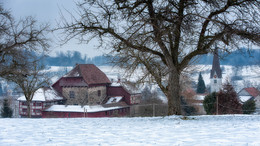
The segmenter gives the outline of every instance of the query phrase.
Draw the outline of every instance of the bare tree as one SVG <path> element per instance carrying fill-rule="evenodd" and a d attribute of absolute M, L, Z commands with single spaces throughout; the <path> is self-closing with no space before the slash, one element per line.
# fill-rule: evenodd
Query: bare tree
<path fill-rule="evenodd" d="M 14 72 L 18 69 L 23 68 L 27 66 L 27 61 L 31 61 L 30 58 L 35 57 L 31 52 L 47 51 L 47 49 L 49 46 L 47 37 L 45 36 L 48 30 L 48 24 L 42 25 L 38 25 L 35 19 L 31 17 L 27 17 L 20 20 L 19 21 L 15 21 L 8 11 L 4 10 L 0 4 L 0 62 L 0 76 L 2 77 L 9 74 Z"/>
<path fill-rule="evenodd" d="M 152 0 L 134 0 L 130 1 L 118 0 L 111 1 L 101 0 L 89 0 L 77 3 L 79 16 L 71 15 L 71 19 L 65 18 L 59 29 L 63 30 L 65 35 L 64 42 L 66 42 L 73 38 L 77 38 L 83 42 L 87 42 L 94 38 L 99 38 L 102 47 L 113 48 L 113 52 L 117 60 L 121 66 L 126 68 L 130 71 L 140 67 L 144 69 L 143 80 L 148 79 L 157 83 L 168 99 L 168 115 L 181 114 L 180 85 L 180 75 L 194 58 L 202 54 L 206 54 L 214 49 L 213 44 L 218 44 L 218 47 L 226 51 L 232 48 L 240 46 L 242 44 L 253 45 L 260 45 L 260 29 L 259 25 L 260 19 L 260 2 L 257 0 L 220 0 L 216 1 L 204 0 L 162 0 L 158 1 Z"/>
<path fill-rule="evenodd" d="M 11 81 L 17 84 L 18 86 L 23 92 L 26 99 L 27 105 L 27 114 L 30 119 L 31 117 L 31 107 L 30 105 L 34 96 L 35 92 L 40 88 L 46 86 L 47 86 L 51 83 L 49 83 L 51 77 L 48 76 L 46 72 L 44 72 L 44 66 L 39 64 L 38 61 L 39 60 L 35 60 L 29 64 L 31 65 L 25 69 L 16 69 L 16 72 L 10 73 L 4 76 L 8 81 Z"/>
<path fill-rule="evenodd" d="M 43 85 L 47 81 L 43 77 L 44 74 L 41 72 L 42 66 L 38 63 L 39 59 L 37 57 L 35 53 L 43 52 L 48 50 L 49 45 L 49 41 L 46 36 L 46 34 L 48 31 L 48 25 L 38 25 L 35 19 L 31 17 L 27 17 L 19 20 L 19 21 L 14 20 L 10 13 L 2 8 L 2 5 L 0 5 L 0 57 L 0 77 L 4 78 L 17 84 L 21 88 L 25 95 L 27 101 L 28 109 L 28 117 L 31 117 L 30 108 L 30 103 L 36 90 Z"/>

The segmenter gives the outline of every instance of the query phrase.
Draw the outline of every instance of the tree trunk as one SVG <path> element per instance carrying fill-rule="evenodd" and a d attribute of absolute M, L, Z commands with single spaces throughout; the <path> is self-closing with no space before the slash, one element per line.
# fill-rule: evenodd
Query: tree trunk
<path fill-rule="evenodd" d="M 180 75 L 178 73 L 171 71 L 171 73 L 169 73 L 168 89 L 167 93 L 168 105 L 168 115 L 181 115 L 181 108 L 180 91 L 180 86 L 179 82 L 180 84 Z"/>
<path fill-rule="evenodd" d="M 31 101 L 27 101 L 27 117 L 30 118 L 31 118 L 31 107 L 30 104 L 31 106 Z"/>

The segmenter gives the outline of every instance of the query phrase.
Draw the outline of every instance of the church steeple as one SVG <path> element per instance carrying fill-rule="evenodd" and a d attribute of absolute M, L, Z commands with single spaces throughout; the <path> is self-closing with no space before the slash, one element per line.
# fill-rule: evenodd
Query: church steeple
<path fill-rule="evenodd" d="M 220 65 L 218 51 L 217 46 L 214 51 L 214 54 L 212 66 L 210 77 L 211 79 L 215 77 L 216 79 L 216 77 L 218 78 L 222 78 L 222 71 L 220 67 Z"/>
<path fill-rule="evenodd" d="M 214 92 L 218 92 L 222 87 L 222 71 L 220 67 L 219 57 L 218 53 L 218 49 L 216 45 L 214 52 L 214 56 L 213 59 L 212 68 L 210 74 L 210 87 L 211 93 Z"/>

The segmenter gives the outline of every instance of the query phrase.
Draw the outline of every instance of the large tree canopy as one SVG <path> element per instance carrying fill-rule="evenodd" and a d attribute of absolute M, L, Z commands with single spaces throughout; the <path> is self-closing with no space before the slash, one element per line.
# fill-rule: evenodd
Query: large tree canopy
<path fill-rule="evenodd" d="M 100 46 L 111 48 L 115 56 L 121 56 L 115 58 L 121 66 L 130 70 L 134 70 L 139 67 L 143 68 L 144 73 L 141 79 L 148 79 L 157 83 L 168 99 L 169 111 L 168 115 L 177 114 L 181 114 L 180 102 L 180 75 L 194 58 L 199 55 L 209 53 L 213 48 L 213 44 L 218 44 L 218 47 L 226 49 L 237 47 L 242 44 L 253 45 L 260 45 L 260 29 L 259 25 L 260 19 L 259 11 L 260 7 L 260 2 L 256 0 L 219 0 L 217 1 L 205 0 L 132 0 L 128 1 L 122 0 L 86 0 L 78 3 L 78 16 L 72 16 L 71 19 L 65 18 L 59 29 L 64 30 L 64 42 L 76 37 L 83 42 L 87 42 L 93 38 L 99 38 L 100 42 Z"/>
<path fill-rule="evenodd" d="M 47 37 L 45 36 L 47 32 L 48 26 L 47 24 L 43 25 L 39 25 L 34 18 L 30 17 L 21 18 L 20 20 L 16 20 L 11 16 L 10 12 L 3 9 L 1 4 L 0 6 L 0 62 L 0 76 L 3 77 L 10 74 L 15 74 L 17 70 L 25 69 L 26 67 L 30 66 L 29 63 L 33 60 L 35 60 L 31 58 L 35 57 L 32 52 L 47 50 L 49 46 Z"/>
<path fill-rule="evenodd" d="M 48 43 L 49 41 L 46 36 L 48 25 L 38 25 L 33 17 L 29 17 L 23 18 L 17 21 L 11 16 L 9 12 L 3 9 L 0 4 L 0 77 L 4 78 L 17 84 L 21 88 L 25 95 L 27 102 L 28 112 L 28 116 L 31 117 L 30 108 L 30 103 L 36 90 L 41 87 L 46 80 L 43 79 L 41 70 L 41 66 L 38 61 L 40 59 L 34 54 L 38 51 L 47 51 L 49 45 Z"/>

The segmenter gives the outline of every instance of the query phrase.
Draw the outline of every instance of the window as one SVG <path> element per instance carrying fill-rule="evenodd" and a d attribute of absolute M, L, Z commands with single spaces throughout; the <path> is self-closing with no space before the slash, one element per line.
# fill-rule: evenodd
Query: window
<path fill-rule="evenodd" d="M 36 113 L 41 113 L 41 110 L 37 109 L 34 109 L 33 112 Z"/>
<path fill-rule="evenodd" d="M 98 90 L 98 96 L 101 96 L 101 90 Z"/>
<path fill-rule="evenodd" d="M 75 98 L 75 92 L 74 91 L 70 91 L 69 94 L 70 98 Z"/>
<path fill-rule="evenodd" d="M 24 108 L 23 107 L 22 112 L 27 112 L 27 110 L 28 109 Z"/>
<path fill-rule="evenodd" d="M 43 105 L 39 102 L 36 102 L 35 104 L 34 102 L 34 106 L 41 106 Z"/>
<path fill-rule="evenodd" d="M 214 80 L 215 85 L 217 82 L 217 80 Z"/>

